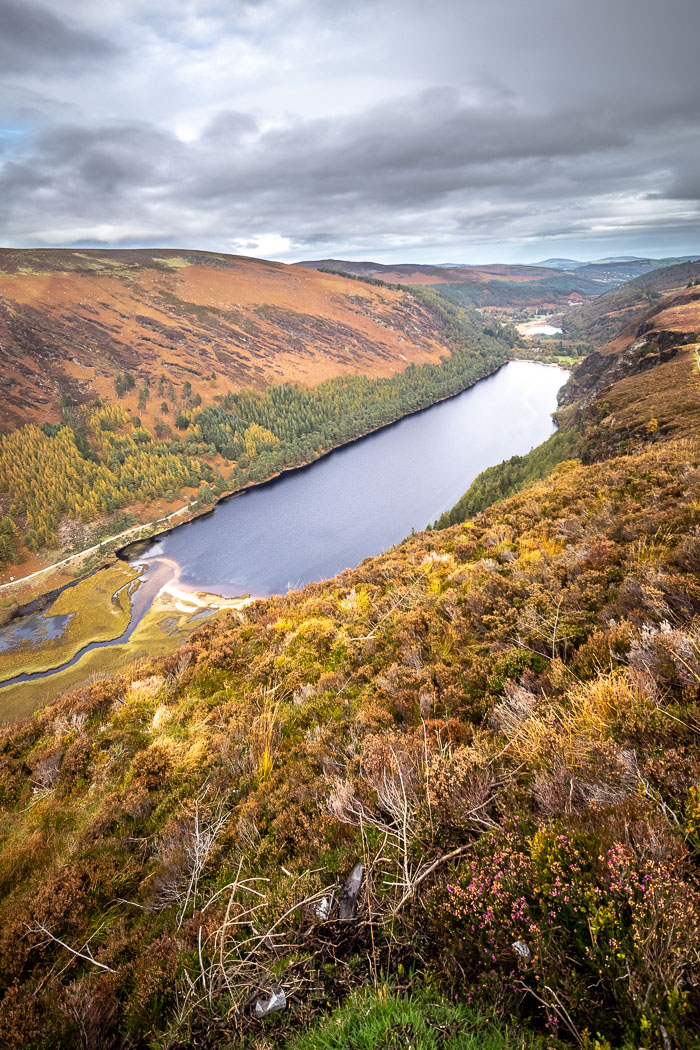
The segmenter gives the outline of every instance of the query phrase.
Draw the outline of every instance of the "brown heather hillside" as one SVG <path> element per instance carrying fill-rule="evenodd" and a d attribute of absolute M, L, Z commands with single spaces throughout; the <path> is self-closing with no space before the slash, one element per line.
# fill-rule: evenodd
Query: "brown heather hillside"
<path fill-rule="evenodd" d="M 691 1050 L 700 1038 L 700 378 L 687 336 L 694 308 L 688 296 L 647 319 L 653 350 L 606 350 L 578 373 L 570 422 L 590 461 L 566 460 L 548 476 L 466 522 L 422 534 L 336 578 L 211 621 L 173 655 L 87 687 L 2 733 L 0 781 L 4 811 L 0 847 L 0 1041 L 22 1047 L 294 1048 L 414 1045 L 415 1023 L 392 1013 L 398 995 L 412 1004 L 435 1046 L 527 1047 L 546 1034 L 548 1048 Z M 334 1034 L 348 1014 L 331 1012 L 349 995 L 351 1010 L 376 1018 L 374 1041 L 340 1043 Z M 254 1011 L 275 990 L 285 992 L 287 1010 L 261 1021 Z M 596 444 L 611 413 L 625 425 Z M 486 1017 L 502 1031 L 481 1036 Z M 345 881 L 354 870 L 358 896 Z"/>
<path fill-rule="evenodd" d="M 138 380 L 157 381 L 162 374 L 178 387 L 187 380 L 205 402 L 229 389 L 262 388 L 289 380 L 310 384 L 350 372 L 389 377 L 412 363 L 435 361 L 447 350 L 435 318 L 425 306 L 402 291 L 361 286 L 350 280 L 271 262 L 200 252 L 129 250 L 1 250 L 0 255 L 0 428 L 60 419 L 59 402 L 69 396 L 80 404 L 99 396 L 114 399 L 116 375 L 127 370 Z M 124 397 L 125 406 L 137 411 L 136 391 Z M 140 413 L 149 422 L 153 407 Z"/>
<path fill-rule="evenodd" d="M 700 286 L 690 286 L 666 295 L 651 309 L 627 323 L 615 337 L 592 354 L 576 369 L 563 394 L 563 404 L 576 404 L 575 418 L 587 419 L 593 454 L 612 453 L 621 445 L 626 448 L 680 433 L 700 432 L 699 368 L 700 340 Z"/>

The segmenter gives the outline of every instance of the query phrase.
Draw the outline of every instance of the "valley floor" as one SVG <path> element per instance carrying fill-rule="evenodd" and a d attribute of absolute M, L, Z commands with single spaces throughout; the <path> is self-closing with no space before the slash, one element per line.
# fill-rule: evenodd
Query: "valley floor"
<path fill-rule="evenodd" d="M 0 585 L 0 598 L 6 602 L 6 615 L 15 616 L 5 634 L 24 630 L 27 636 L 20 650 L 10 647 L 0 654 L 0 721 L 7 721 L 36 709 L 71 688 L 90 680 L 100 665 L 109 674 L 133 660 L 158 653 L 178 644 L 200 623 L 202 613 L 186 617 L 187 608 L 176 601 L 177 629 L 173 629 L 168 614 L 167 587 L 149 616 L 155 630 L 140 629 L 114 647 L 115 652 L 88 652 L 75 664 L 48 677 L 37 677 L 41 673 L 62 667 L 89 645 L 120 638 L 129 623 L 132 589 L 116 585 L 139 574 L 114 557 L 145 537 L 152 539 L 172 529 L 174 521 L 187 522 L 211 513 L 216 502 L 256 486 L 249 483 L 235 493 L 222 492 L 212 503 L 202 506 L 197 500 L 146 525 L 131 527 L 97 545 L 20 579 Z M 44 639 L 42 630 L 60 616 L 70 617 L 70 626 L 57 637 Z M 33 610 L 44 592 L 48 606 L 37 613 L 22 616 L 22 608 Z M 82 582 L 63 583 L 68 568 L 77 574 L 88 572 Z M 224 598 L 208 602 L 212 612 L 230 605 Z M 23 675 L 35 675 L 34 680 L 2 683 Z M 129 540 L 129 547 L 119 550 L 119 545 Z M 277 473 L 293 474 L 295 468 Z M 22 568 L 13 566 L 13 574 Z M 267 484 L 268 477 L 257 484 Z"/>

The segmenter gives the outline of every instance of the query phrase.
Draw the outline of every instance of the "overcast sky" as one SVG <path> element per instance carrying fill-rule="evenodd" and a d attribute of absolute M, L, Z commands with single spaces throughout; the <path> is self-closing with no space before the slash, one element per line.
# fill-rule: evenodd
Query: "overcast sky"
<path fill-rule="evenodd" d="M 700 0 L 172 0 L 0 0 L 0 242 L 9 245 L 187 246 L 292 260 L 317 257 L 444 262 L 531 261 L 554 255 L 667 254 L 700 252 Z"/>

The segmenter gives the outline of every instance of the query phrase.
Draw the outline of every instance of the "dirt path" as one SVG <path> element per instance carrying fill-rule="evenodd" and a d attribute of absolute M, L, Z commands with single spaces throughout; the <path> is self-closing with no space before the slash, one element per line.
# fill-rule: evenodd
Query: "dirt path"
<path fill-rule="evenodd" d="M 168 515 L 154 521 L 140 524 L 123 531 L 113 536 L 104 539 L 92 547 L 79 552 L 27 575 L 0 585 L 0 591 L 25 583 L 41 575 L 52 571 L 60 567 L 98 551 L 105 545 L 144 529 L 167 522 L 191 509 L 192 504 L 187 505 Z"/>

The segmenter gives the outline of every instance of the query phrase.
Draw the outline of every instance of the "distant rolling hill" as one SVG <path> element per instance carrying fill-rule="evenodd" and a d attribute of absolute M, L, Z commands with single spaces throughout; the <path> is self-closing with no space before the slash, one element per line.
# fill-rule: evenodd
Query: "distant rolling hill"
<path fill-rule="evenodd" d="M 552 257 L 534 264 L 534 265 L 547 268 L 567 270 L 572 270 L 586 264 L 578 260 L 563 257 Z"/>
<path fill-rule="evenodd" d="M 311 384 L 348 372 L 388 377 L 411 363 L 437 361 L 446 348 L 438 318 L 425 304 L 405 291 L 358 285 L 355 281 L 279 263 L 203 252 L 163 250 L 0 250 L 0 428 L 5 429 L 26 422 L 58 421 L 61 402 L 85 403 L 97 396 L 114 398 L 116 377 L 128 370 L 138 382 L 164 379 L 180 387 L 185 381 L 206 401 L 227 389 L 258 388 L 290 380 Z M 124 396 L 124 406 L 136 410 L 136 388 Z"/>
<path fill-rule="evenodd" d="M 597 283 L 614 287 L 651 271 L 682 263 L 697 261 L 700 257 L 699 255 L 681 257 L 651 258 L 624 256 L 606 258 L 585 262 L 564 258 L 550 258 L 535 265 L 573 273 L 578 277 L 589 279 Z"/>
<path fill-rule="evenodd" d="M 317 270 L 350 274 L 359 278 L 381 280 L 391 284 L 414 285 L 431 285 L 445 297 L 462 306 L 508 310 L 530 307 L 534 309 L 557 309 L 572 301 L 582 301 L 601 292 L 599 286 L 590 277 L 540 266 L 516 265 L 453 265 L 402 264 L 388 265 L 371 262 L 356 262 L 345 260 L 326 259 L 301 262 L 298 266 Z"/>
<path fill-rule="evenodd" d="M 576 338 L 583 338 L 592 343 L 599 345 L 613 338 L 625 324 L 640 317 L 659 302 L 663 296 L 682 289 L 691 282 L 700 281 L 700 262 L 685 262 L 680 264 L 651 270 L 607 292 L 591 302 L 576 307 L 564 313 L 559 320 L 566 334 Z"/>

